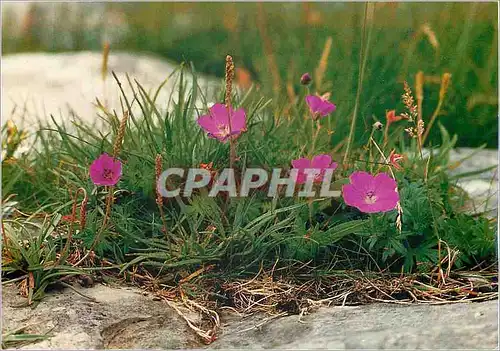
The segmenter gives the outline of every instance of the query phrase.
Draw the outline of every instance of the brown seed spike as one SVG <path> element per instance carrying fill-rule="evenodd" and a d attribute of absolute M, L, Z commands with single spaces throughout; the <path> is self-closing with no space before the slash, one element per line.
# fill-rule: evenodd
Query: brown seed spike
<path fill-rule="evenodd" d="M 443 99 L 448 89 L 451 77 L 451 74 L 449 73 L 444 73 L 442 77 L 440 91 L 439 96 L 441 100 Z"/>
<path fill-rule="evenodd" d="M 225 76 L 226 88 L 225 103 L 227 108 L 230 108 L 231 106 L 232 87 L 232 83 L 234 76 L 234 65 L 233 58 L 229 55 L 227 55 L 226 58 Z"/>
<path fill-rule="evenodd" d="M 122 143 L 123 141 L 126 128 L 128 117 L 129 116 L 128 111 L 125 111 L 124 115 L 121 121 L 116 139 L 113 148 L 113 156 L 114 158 L 118 157 L 119 154 L 121 150 Z"/>
<path fill-rule="evenodd" d="M 162 158 L 161 154 L 157 154 L 155 160 L 155 175 L 156 183 L 157 183 L 159 179 L 161 174 L 162 162 Z M 156 186 L 156 192 L 157 198 L 156 200 L 157 204 L 161 206 L 163 203 L 163 198 L 159 192 L 158 191 Z"/>

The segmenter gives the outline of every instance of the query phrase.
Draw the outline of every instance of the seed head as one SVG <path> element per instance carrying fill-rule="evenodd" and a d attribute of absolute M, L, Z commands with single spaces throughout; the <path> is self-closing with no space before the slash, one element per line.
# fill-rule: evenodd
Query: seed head
<path fill-rule="evenodd" d="M 157 184 L 161 174 L 162 162 L 162 158 L 161 154 L 157 154 L 155 160 L 155 168 L 156 184 Z M 162 205 L 163 203 L 163 198 L 160 193 L 156 189 L 157 195 L 156 202 L 158 205 Z"/>
<path fill-rule="evenodd" d="M 226 56 L 225 77 L 226 87 L 225 104 L 228 109 L 231 105 L 232 86 L 232 82 L 234 77 L 234 65 L 233 58 L 229 55 Z"/>
<path fill-rule="evenodd" d="M 439 95 L 440 99 L 443 99 L 446 93 L 449 86 L 449 83 L 451 78 L 451 74 L 449 73 L 444 73 L 442 77 L 441 84 L 440 92 Z"/>
<path fill-rule="evenodd" d="M 123 141 L 127 123 L 128 117 L 129 116 L 128 111 L 125 111 L 125 112 L 121 121 L 120 124 L 118 132 L 113 148 L 113 158 L 117 158 L 121 150 L 122 143 Z"/>

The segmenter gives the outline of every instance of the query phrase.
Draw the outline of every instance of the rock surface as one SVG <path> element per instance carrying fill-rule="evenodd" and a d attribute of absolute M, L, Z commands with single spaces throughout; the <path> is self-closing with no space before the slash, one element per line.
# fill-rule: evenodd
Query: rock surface
<path fill-rule="evenodd" d="M 44 298 L 35 309 L 12 307 L 22 299 L 13 286 L 3 287 L 3 333 L 27 325 L 32 325 L 25 331 L 33 333 L 49 333 L 50 339 L 21 347 L 25 349 L 178 349 L 197 348 L 220 349 L 446 349 L 494 349 L 498 342 L 498 301 L 475 303 L 459 303 L 443 305 L 416 305 L 406 306 L 382 304 L 354 307 L 324 307 L 300 318 L 296 315 L 278 318 L 266 323 L 270 316 L 256 315 L 244 317 L 227 314 L 222 315 L 222 327 L 215 342 L 208 346 L 203 345 L 180 317 L 163 301 L 154 301 L 152 297 L 134 288 L 113 288 L 108 286 L 98 285 L 92 288 L 78 290 L 85 295 L 95 298 L 97 302 L 91 301 L 68 289 L 61 292 L 53 292 Z"/>
<path fill-rule="evenodd" d="M 477 171 L 488 168 L 493 168 L 486 172 L 480 174 L 472 175 L 459 179 L 458 183 L 463 189 L 467 191 L 474 200 L 471 206 L 471 212 L 480 213 L 486 212 L 489 217 L 497 217 L 498 213 L 497 209 L 498 205 L 498 171 L 499 157 L 498 150 L 475 150 L 471 148 L 460 148 L 453 150 L 450 154 L 450 164 L 461 161 L 465 157 L 476 151 L 474 156 L 464 161 L 449 173 L 452 175 L 458 175 Z"/>
<path fill-rule="evenodd" d="M 190 332 L 185 322 L 165 302 L 153 301 L 152 297 L 145 296 L 142 291 L 130 288 L 114 288 L 102 285 L 98 285 L 92 288 L 78 290 L 89 297 L 94 298 L 95 302 L 76 294 L 72 289 L 49 293 L 34 309 L 13 307 L 24 300 L 18 294 L 14 286 L 7 286 L 2 289 L 3 333 L 28 325 L 26 332 L 33 334 L 46 334 L 53 335 L 49 339 L 22 347 L 28 349 L 124 349 L 155 348 L 174 349 L 195 347 L 200 344 L 195 335 Z"/>
<path fill-rule="evenodd" d="M 127 82 L 126 73 L 130 76 L 131 81 L 137 80 L 147 91 L 154 91 L 173 73 L 177 66 L 162 59 L 152 56 L 116 52 L 110 51 L 106 81 L 102 80 L 102 54 L 97 52 L 59 53 L 55 54 L 45 53 L 33 53 L 9 55 L 2 57 L 2 120 L 12 119 L 17 123 L 28 127 L 39 120 L 50 121 L 51 113 L 58 121 L 65 120 L 74 113 L 85 121 L 92 123 L 98 120 L 95 104 L 97 97 L 111 111 L 115 110 L 121 116 L 120 89 L 110 72 L 114 71 L 122 84 L 128 99 L 132 100 L 133 94 Z M 175 75 L 161 90 L 157 98 L 158 108 L 164 110 L 168 100 L 176 85 Z M 216 81 L 198 80 L 199 87 L 204 91 L 213 87 Z"/>

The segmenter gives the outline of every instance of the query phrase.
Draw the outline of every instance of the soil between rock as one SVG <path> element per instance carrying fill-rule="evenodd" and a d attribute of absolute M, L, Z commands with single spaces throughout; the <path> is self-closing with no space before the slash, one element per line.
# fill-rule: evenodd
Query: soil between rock
<path fill-rule="evenodd" d="M 27 325 L 26 332 L 41 334 L 49 332 L 50 339 L 21 347 L 25 349 L 189 349 L 193 348 L 222 349 L 448 349 L 496 349 L 498 342 L 498 301 L 475 303 L 458 303 L 442 305 L 409 305 L 377 304 L 354 307 L 322 307 L 310 314 L 301 317 L 297 315 L 278 318 L 267 322 L 270 316 L 258 315 L 243 317 L 225 313 L 221 315 L 222 327 L 215 342 L 208 346 L 204 345 L 187 326 L 185 321 L 163 301 L 155 301 L 152 296 L 136 288 L 100 286 L 85 289 L 76 288 L 82 293 L 97 300 L 93 302 L 77 294 L 71 289 L 51 292 L 34 308 L 13 308 L 24 299 L 18 295 L 15 286 L 9 285 L 2 289 L 3 333 Z"/>

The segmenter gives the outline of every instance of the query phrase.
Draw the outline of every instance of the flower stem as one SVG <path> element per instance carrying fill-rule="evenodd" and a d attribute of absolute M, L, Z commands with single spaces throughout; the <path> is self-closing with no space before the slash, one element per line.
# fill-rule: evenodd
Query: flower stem
<path fill-rule="evenodd" d="M 316 130 L 314 133 L 314 119 L 311 126 L 313 135 L 312 145 L 311 152 L 313 157 L 314 155 L 315 147 L 317 139 L 318 138 L 321 127 L 319 120 L 316 120 Z"/>
<path fill-rule="evenodd" d="M 444 102 L 440 99 L 436 108 L 428 124 L 424 133 L 423 137 L 421 138 L 422 144 L 425 142 L 434 123 L 441 109 L 443 103 Z"/>
<path fill-rule="evenodd" d="M 69 249 L 74 231 L 74 223 L 76 219 L 77 200 L 79 192 L 82 192 L 84 195 L 84 199 L 81 204 L 81 206 L 84 206 L 84 202 L 85 204 L 87 200 L 87 194 L 84 188 L 79 188 L 76 192 L 74 196 L 74 200 L 73 202 L 70 226 L 67 240 L 62 252 L 61 253 L 59 259 L 54 263 L 54 267 L 59 265 L 59 264 L 63 258 L 67 253 Z M 82 222 L 83 218 L 80 218 L 80 222 Z"/>
<path fill-rule="evenodd" d="M 107 225 L 108 221 L 110 217 L 113 201 L 113 194 L 114 188 L 112 185 L 109 189 L 108 194 L 106 200 L 106 208 L 104 217 L 103 222 L 91 245 L 91 246 L 83 258 L 81 258 L 78 262 L 73 265 L 75 267 L 81 264 L 90 254 L 94 249 L 97 244 L 100 240 L 102 234 Z"/>
<path fill-rule="evenodd" d="M 386 157 L 383 152 L 375 141 L 372 136 L 370 136 L 370 140 L 376 148 L 382 157 L 384 161 L 384 162 L 388 167 L 390 172 L 393 179 L 396 180 L 396 178 L 390 163 Z M 398 214 L 396 218 L 396 222 L 395 223 L 396 227 L 401 234 L 402 230 L 402 222 L 403 210 L 400 201 L 398 201 L 396 207 Z M 398 189 L 395 190 L 399 193 Z"/>

